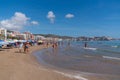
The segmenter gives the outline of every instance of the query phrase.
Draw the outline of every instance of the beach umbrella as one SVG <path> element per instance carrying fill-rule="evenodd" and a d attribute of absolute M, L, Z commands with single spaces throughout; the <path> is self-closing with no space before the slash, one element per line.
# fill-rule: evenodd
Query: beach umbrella
<path fill-rule="evenodd" d="M 10 43 L 15 43 L 15 41 L 13 40 L 8 40 L 5 42 Z"/>
<path fill-rule="evenodd" d="M 18 42 L 28 42 L 25 40 L 18 40 Z"/>
<path fill-rule="evenodd" d="M 37 42 L 41 43 L 44 41 L 40 40 Z"/>
<path fill-rule="evenodd" d="M 28 42 L 32 42 L 32 40 L 27 40 Z"/>
<path fill-rule="evenodd" d="M 15 41 L 9 41 L 9 43 L 15 43 Z"/>
<path fill-rule="evenodd" d="M 27 42 L 27 40 L 22 40 L 22 42 Z"/>
<path fill-rule="evenodd" d="M 5 45 L 9 43 L 2 40 L 0 40 L 0 45 Z"/>
<path fill-rule="evenodd" d="M 12 40 L 15 42 L 18 42 L 18 40 L 16 39 Z"/>

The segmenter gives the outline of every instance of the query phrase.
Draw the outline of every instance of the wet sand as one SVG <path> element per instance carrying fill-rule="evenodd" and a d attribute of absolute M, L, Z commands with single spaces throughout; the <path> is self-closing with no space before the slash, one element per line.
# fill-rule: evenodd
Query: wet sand
<path fill-rule="evenodd" d="M 38 50 L 45 48 L 41 46 L 33 46 L 35 47 L 30 47 L 30 53 L 26 54 L 22 53 L 18 53 L 18 49 L 17 48 L 11 49 L 5 49 L 4 51 L 0 51 L 0 80 L 75 80 L 75 79 L 64 76 L 61 74 L 57 73 L 54 71 L 53 70 L 44 68 L 42 65 L 37 62 L 36 58 L 31 55 L 32 52 Z"/>

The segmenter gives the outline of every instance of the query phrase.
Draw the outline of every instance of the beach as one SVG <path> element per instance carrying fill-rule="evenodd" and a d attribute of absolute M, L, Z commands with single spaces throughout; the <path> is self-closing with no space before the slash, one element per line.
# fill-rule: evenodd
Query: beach
<path fill-rule="evenodd" d="M 51 45 L 50 46 L 46 48 L 46 46 L 42 45 L 31 46 L 29 50 L 30 50 L 30 52 L 25 54 L 26 53 L 21 53 L 17 52 L 20 50 L 18 48 L 6 49 L 2 49 L 0 52 L 0 80 L 102 80 L 118 80 L 120 79 L 119 74 L 119 67 L 120 63 L 119 62 L 119 58 L 111 57 L 105 57 L 110 55 L 110 50 L 108 55 L 105 50 L 104 55 L 106 56 L 103 56 L 103 49 L 101 53 L 98 49 L 98 48 L 101 49 L 102 48 L 111 50 L 113 49 L 109 49 L 113 47 L 107 47 L 107 48 L 103 46 L 98 47 L 96 50 L 89 50 L 89 48 L 85 49 L 77 46 L 74 44 L 76 46 L 71 45 L 70 47 L 63 46 L 58 48 L 58 51 L 53 52 Z M 114 56 L 118 56 L 120 55 L 116 52 L 111 51 L 111 54 Z M 112 50 L 116 49 L 118 48 L 115 48 Z M 44 62 L 40 61 L 43 60 Z M 94 44 L 97 45 L 99 44 Z"/>
<path fill-rule="evenodd" d="M 33 52 L 44 48 L 43 46 L 32 46 L 34 47 L 30 47 L 30 53 L 26 54 L 22 53 L 18 53 L 18 49 L 17 48 L 9 49 L 5 49 L 4 51 L 0 51 L 0 80 L 75 80 L 75 79 L 67 77 L 61 74 L 57 73 L 54 71 L 53 70 L 44 68 L 40 63 L 38 63 L 35 57 L 30 54 L 33 53 Z"/>

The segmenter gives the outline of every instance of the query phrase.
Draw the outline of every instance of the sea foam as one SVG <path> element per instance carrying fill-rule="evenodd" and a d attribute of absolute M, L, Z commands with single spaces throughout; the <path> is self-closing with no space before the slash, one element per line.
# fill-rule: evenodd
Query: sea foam
<path fill-rule="evenodd" d="M 97 48 L 85 47 L 84 48 L 84 49 L 95 50 L 97 50 Z"/>
<path fill-rule="evenodd" d="M 58 71 L 54 70 L 54 72 L 61 74 L 67 77 L 74 78 L 80 80 L 88 80 L 88 79 L 83 77 L 79 74 L 73 74 L 65 73 Z"/>
<path fill-rule="evenodd" d="M 113 48 L 117 48 L 119 46 L 112 46 Z"/>
<path fill-rule="evenodd" d="M 104 56 L 102 57 L 104 58 L 117 60 L 120 60 L 120 58 L 116 57 Z"/>

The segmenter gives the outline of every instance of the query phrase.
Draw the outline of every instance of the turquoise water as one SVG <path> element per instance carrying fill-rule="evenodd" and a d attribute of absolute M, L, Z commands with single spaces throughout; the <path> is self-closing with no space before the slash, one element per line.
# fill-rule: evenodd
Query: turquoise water
<path fill-rule="evenodd" d="M 120 80 L 120 76 L 119 78 L 120 72 L 120 41 L 91 41 L 87 42 L 87 48 L 84 48 L 84 43 L 86 42 L 71 42 L 70 45 L 67 45 L 67 42 L 64 42 L 64 45 L 61 45 L 55 50 L 51 48 L 42 50 L 42 51 L 35 54 L 37 57 L 39 61 L 44 61 L 44 63 L 54 66 L 58 68 L 64 69 L 69 71 L 73 70 L 72 71 L 88 73 L 100 75 L 104 75 L 105 79 L 106 80 Z M 110 79 L 107 79 L 108 78 Z"/>

